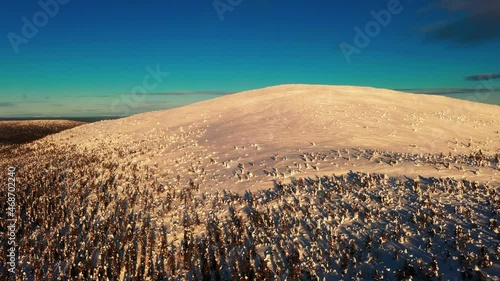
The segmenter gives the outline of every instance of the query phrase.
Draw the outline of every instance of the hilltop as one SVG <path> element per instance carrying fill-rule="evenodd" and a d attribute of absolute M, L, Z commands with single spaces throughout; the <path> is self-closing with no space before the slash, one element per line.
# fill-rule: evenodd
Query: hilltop
<path fill-rule="evenodd" d="M 289 171 L 294 162 L 299 162 L 305 153 L 320 153 L 328 155 L 340 149 L 355 150 L 362 155 L 385 152 L 398 153 L 403 158 L 428 154 L 465 155 L 481 152 L 486 155 L 500 154 L 500 107 L 443 97 L 418 94 L 411 94 L 382 89 L 345 86 L 283 85 L 229 95 L 179 108 L 140 114 L 127 118 L 93 123 L 49 137 L 43 141 L 58 146 L 75 146 L 81 152 L 90 151 L 94 154 L 113 159 L 146 165 L 163 175 L 196 177 L 189 175 L 202 170 L 208 176 L 214 176 L 209 184 L 220 183 L 223 187 L 241 191 L 248 189 L 266 187 L 260 183 L 280 176 L 284 179 L 302 174 L 307 175 L 316 168 L 323 174 L 353 170 L 368 170 L 393 174 L 416 176 L 420 173 L 435 176 L 459 176 L 464 175 L 473 179 L 492 180 L 493 174 L 478 173 L 466 167 L 454 167 L 443 169 L 428 165 L 416 166 L 414 161 L 398 161 L 396 166 L 388 164 L 372 165 L 374 161 L 366 162 L 362 156 L 348 159 L 327 157 L 321 161 L 312 161 L 311 167 Z M 241 163 L 246 167 L 245 172 L 252 174 L 252 179 L 245 179 L 245 175 L 234 175 Z M 266 177 L 264 170 L 278 169 L 277 177 Z"/>

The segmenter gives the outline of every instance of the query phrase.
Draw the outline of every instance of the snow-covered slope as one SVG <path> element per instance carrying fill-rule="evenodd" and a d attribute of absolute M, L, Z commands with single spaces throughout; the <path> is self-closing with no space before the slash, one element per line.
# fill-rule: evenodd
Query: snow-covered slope
<path fill-rule="evenodd" d="M 285 85 L 235 94 L 174 109 L 141 114 L 126 118 L 83 125 L 16 148 L 8 158 L 0 157 L 0 166 L 17 166 L 19 221 L 23 234 L 19 241 L 20 271 L 32 280 L 56 277 L 95 280 L 245 280 L 459 280 L 500 280 L 500 198 L 500 107 L 435 96 L 416 95 L 380 89 L 340 86 Z M 0 200 L 8 200 L 2 192 Z"/>
<path fill-rule="evenodd" d="M 500 107 L 436 96 L 410 94 L 381 89 L 341 86 L 284 85 L 235 94 L 174 109 L 141 114 L 124 119 L 100 122 L 79 127 L 48 138 L 41 142 L 51 142 L 58 146 L 75 145 L 82 151 L 87 150 L 94 154 L 121 161 L 132 162 L 148 165 L 162 174 L 168 173 L 172 176 L 204 173 L 208 177 L 212 177 L 207 186 L 220 186 L 241 192 L 246 189 L 266 188 L 262 183 L 277 178 L 287 179 L 291 176 L 308 175 L 319 169 L 322 173 L 345 172 L 351 169 L 402 175 L 464 176 L 485 180 L 494 180 L 496 172 L 480 173 L 455 163 L 447 169 L 426 165 L 420 165 L 414 161 L 398 161 L 393 165 L 367 161 L 363 155 L 379 151 L 401 152 L 402 159 L 420 157 L 426 153 L 452 155 L 481 152 L 490 155 L 500 152 Z M 304 153 L 324 153 L 327 157 L 321 160 L 313 159 L 308 167 L 298 168 Z M 358 149 L 359 157 L 338 157 L 337 149 Z M 267 176 L 273 168 L 277 169 L 276 177 Z M 245 170 L 239 169 L 242 164 Z"/>

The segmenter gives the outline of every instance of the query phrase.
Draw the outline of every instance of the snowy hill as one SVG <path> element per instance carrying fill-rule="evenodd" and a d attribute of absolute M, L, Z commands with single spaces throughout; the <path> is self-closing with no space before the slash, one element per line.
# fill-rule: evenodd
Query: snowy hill
<path fill-rule="evenodd" d="M 53 276 L 72 279 L 168 280 L 241 280 L 246 278 L 262 280 L 433 280 L 463 278 L 469 280 L 500 279 L 499 215 L 500 209 L 500 107 L 435 96 L 410 94 L 381 89 L 340 86 L 284 85 L 235 94 L 174 109 L 140 114 L 126 118 L 83 125 L 16 148 L 8 157 L 0 157 L 0 166 L 17 166 L 19 209 L 22 234 L 19 243 L 20 270 L 36 279 Z M 46 243 L 46 237 L 56 237 Z"/>

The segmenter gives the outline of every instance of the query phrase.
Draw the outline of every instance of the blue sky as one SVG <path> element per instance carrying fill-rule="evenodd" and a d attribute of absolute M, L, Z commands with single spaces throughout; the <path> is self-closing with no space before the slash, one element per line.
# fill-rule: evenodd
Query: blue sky
<path fill-rule="evenodd" d="M 499 104 L 500 70 L 500 5 L 494 0 L 442 0 L 430 1 L 393 0 L 375 1 L 347 0 L 332 1 L 278 0 L 122 0 L 44 0 L 38 1 L 6 0 L 1 2 L 0 33 L 0 117 L 129 115 L 134 113 L 173 107 L 234 92 L 281 84 L 295 83 L 368 86 L 444 94 L 455 97 L 474 99 L 479 88 L 482 102 Z M 356 44 L 356 26 L 365 34 L 367 25 L 375 29 L 374 22 L 379 28 L 373 30 L 367 46 Z M 383 25 L 374 18 L 373 13 L 391 16 Z M 358 50 L 346 59 L 346 45 Z M 150 69 L 156 70 L 156 79 Z M 37 29 L 34 33 L 27 25 Z"/>

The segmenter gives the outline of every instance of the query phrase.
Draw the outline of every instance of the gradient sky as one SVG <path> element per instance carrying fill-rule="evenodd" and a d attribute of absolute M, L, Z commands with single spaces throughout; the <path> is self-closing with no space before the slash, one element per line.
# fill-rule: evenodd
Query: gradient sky
<path fill-rule="evenodd" d="M 369 86 L 439 94 L 491 103 L 500 104 L 500 55 L 500 1 L 492 0 L 412 0 L 400 0 L 399 14 L 392 14 L 388 25 L 370 39 L 370 44 L 361 48 L 347 60 L 340 46 L 348 44 L 355 47 L 356 26 L 363 30 L 374 19 L 372 12 L 385 10 L 397 0 L 382 1 L 350 0 L 240 0 L 116 0 L 41 0 L 42 3 L 57 3 L 57 11 L 47 16 L 47 24 L 40 27 L 46 13 L 38 1 L 5 0 L 1 2 L 0 33 L 0 117 L 59 117 L 123 115 L 178 106 L 234 92 L 281 84 L 296 83 Z M 166 73 L 160 80 L 148 79 L 146 95 L 135 101 L 131 93 L 143 86 L 148 74 L 148 67 Z M 39 30 L 28 36 L 22 31 L 27 21 Z M 229 9 L 220 16 L 214 5 Z"/>

